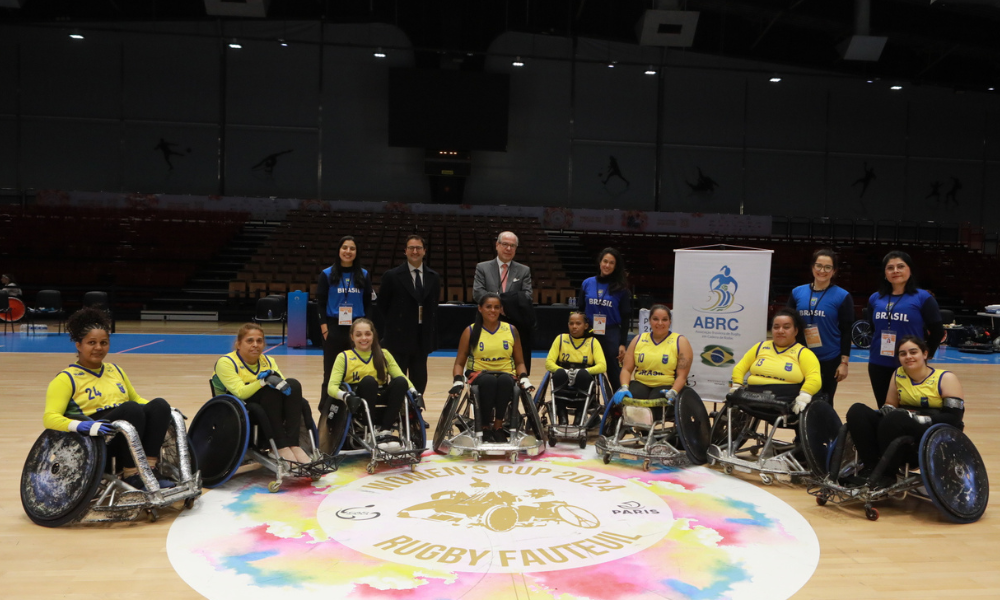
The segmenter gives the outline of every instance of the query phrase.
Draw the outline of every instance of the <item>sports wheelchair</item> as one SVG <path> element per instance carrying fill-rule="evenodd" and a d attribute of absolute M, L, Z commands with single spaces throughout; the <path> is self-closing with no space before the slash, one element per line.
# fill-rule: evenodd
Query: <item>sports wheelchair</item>
<path fill-rule="evenodd" d="M 507 456 L 512 463 L 517 461 L 520 452 L 524 452 L 528 457 L 542 454 L 546 450 L 545 439 L 546 431 L 542 424 L 535 402 L 528 393 L 519 386 L 515 386 L 515 396 L 508 405 L 504 426 L 509 438 L 507 442 L 484 442 L 481 434 L 483 427 L 477 399 L 478 387 L 474 380 L 466 383 L 458 396 L 449 396 L 436 426 L 432 443 L 435 453 L 457 456 L 469 453 L 476 462 L 483 456 Z M 518 400 L 523 408 L 523 414 L 518 408 Z"/>
<path fill-rule="evenodd" d="M 590 387 L 585 393 L 571 386 L 557 391 L 552 384 L 552 372 L 546 372 L 537 389 L 534 400 L 542 425 L 547 431 L 548 446 L 554 447 L 560 439 L 576 441 L 582 450 L 587 444 L 588 430 L 593 427 L 591 423 L 599 419 L 601 404 L 600 400 L 601 390 L 605 395 L 605 404 L 608 400 L 604 374 L 599 374 L 594 377 Z"/>
<path fill-rule="evenodd" d="M 260 404 L 247 404 L 230 394 L 219 394 L 204 404 L 193 419 L 189 433 L 189 439 L 202 470 L 202 478 L 206 487 L 213 488 L 226 482 L 243 467 L 258 464 L 275 474 L 275 480 L 268 483 L 268 490 L 273 493 L 278 492 L 285 477 L 309 478 L 315 481 L 338 468 L 335 457 L 319 451 L 317 446 L 318 434 L 308 403 L 303 399 L 299 444 L 313 459 L 310 463 L 291 463 L 279 457 L 274 441 L 261 434 L 258 423 L 266 421 L 267 416 Z"/>
<path fill-rule="evenodd" d="M 648 399 L 624 398 L 620 405 L 608 401 L 600 425 L 600 435 L 594 445 L 598 454 L 607 465 L 615 454 L 633 456 L 642 461 L 643 470 L 648 471 L 655 460 L 666 466 L 676 466 L 688 464 L 700 465 L 705 462 L 709 436 L 709 416 L 701 398 L 691 387 L 685 387 L 674 401 L 661 396 Z"/>
<path fill-rule="evenodd" d="M 774 438 L 779 429 L 799 430 L 800 416 L 793 413 L 793 403 L 776 397 L 771 390 L 755 391 L 742 388 L 727 395 L 726 401 L 717 414 L 711 430 L 707 458 L 709 464 L 721 463 L 725 473 L 730 474 L 735 470 L 746 473 L 757 472 L 764 485 L 772 484 L 776 476 L 788 477 L 793 482 L 797 482 L 810 474 L 797 442 L 790 442 Z M 807 406 L 806 411 L 817 405 L 828 405 L 823 394 L 817 394 Z"/>
<path fill-rule="evenodd" d="M 177 409 L 171 408 L 171 420 L 161 449 L 158 467 L 162 475 L 176 483 L 174 488 L 161 489 L 149 466 L 138 434 L 131 423 L 122 420 L 111 422 L 111 426 L 124 436 L 146 490 L 136 489 L 117 477 L 114 457 L 109 460 L 107 444 L 115 435 L 92 437 L 73 432 L 45 430 L 34 443 L 24 463 L 20 489 L 22 505 L 29 518 L 38 525 L 54 527 L 77 522 L 87 523 L 135 521 L 144 511 L 152 522 L 158 519 L 158 510 L 181 500 L 188 509 L 201 494 L 202 483 L 197 461 L 185 430 L 184 417 Z"/>
<path fill-rule="evenodd" d="M 804 411 L 801 426 L 803 448 L 813 476 L 807 492 L 816 497 L 817 505 L 862 503 L 868 520 L 876 521 L 880 513 L 871 503 L 890 498 L 904 499 L 909 494 L 931 502 L 948 520 L 957 523 L 970 523 L 978 520 L 985 511 L 989 498 L 989 484 L 987 472 L 981 456 L 972 442 L 959 428 L 943 423 L 933 425 L 917 440 L 910 436 L 904 436 L 892 441 L 869 480 L 880 481 L 882 475 L 901 453 L 906 456 L 906 463 L 895 475 L 895 482 L 885 487 L 873 486 L 867 483 L 856 486 L 847 485 L 863 469 L 846 426 L 831 406 L 825 404 Z"/>
<path fill-rule="evenodd" d="M 328 409 L 321 415 L 321 446 L 336 446 L 335 454 L 344 455 L 367 453 L 371 458 L 365 470 L 372 475 L 380 462 L 392 468 L 409 465 L 412 472 L 421 460 L 423 452 L 426 448 L 426 424 L 423 419 L 420 408 L 411 394 L 407 391 L 395 428 L 398 434 L 385 439 L 376 439 L 375 420 L 387 407 L 379 405 L 372 407 L 362 397 L 360 406 L 352 412 L 344 401 L 331 398 Z M 344 383 L 340 388 L 351 393 L 350 385 Z"/>

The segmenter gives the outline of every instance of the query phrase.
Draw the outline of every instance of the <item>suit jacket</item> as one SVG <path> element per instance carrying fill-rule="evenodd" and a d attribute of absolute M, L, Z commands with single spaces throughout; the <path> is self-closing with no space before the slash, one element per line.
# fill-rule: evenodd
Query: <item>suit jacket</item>
<path fill-rule="evenodd" d="M 501 273 L 496 258 L 492 260 L 478 263 L 475 271 L 473 291 L 474 301 L 478 304 L 484 294 L 490 292 L 501 293 L 500 284 Z M 508 283 L 506 292 L 521 292 L 530 302 L 532 298 L 532 286 L 530 268 L 515 261 L 511 261 L 508 270 Z"/>
<path fill-rule="evenodd" d="M 423 268 L 422 285 L 424 292 L 422 297 L 418 297 L 408 263 L 405 262 L 383 274 L 376 306 L 384 318 L 382 346 L 392 352 L 410 353 L 417 352 L 428 354 L 436 349 L 436 314 L 439 300 L 440 282 L 439 275 L 424 263 Z M 423 306 L 423 325 L 418 327 L 418 309 Z"/>

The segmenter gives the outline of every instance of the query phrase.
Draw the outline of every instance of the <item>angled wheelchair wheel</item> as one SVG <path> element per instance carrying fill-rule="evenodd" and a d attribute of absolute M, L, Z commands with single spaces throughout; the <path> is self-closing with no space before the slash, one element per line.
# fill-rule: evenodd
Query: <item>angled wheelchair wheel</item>
<path fill-rule="evenodd" d="M 175 426 L 171 420 L 160 451 L 160 459 L 158 465 L 159 471 L 170 480 L 179 483 L 183 480 Z M 198 470 L 198 463 L 197 458 L 189 439 L 186 442 L 188 446 L 188 453 L 191 475 L 195 474 Z"/>
<path fill-rule="evenodd" d="M 74 433 L 45 430 L 34 443 L 25 461 L 21 479 L 21 499 L 24 510 L 32 521 L 42 526 L 55 527 L 74 521 L 85 514 L 100 485 L 106 462 L 106 446 L 103 437 L 91 437 Z"/>
<path fill-rule="evenodd" d="M 458 427 L 456 421 L 459 411 L 459 407 L 468 401 L 468 387 L 457 397 L 449 397 L 446 402 L 435 428 L 433 440 L 433 450 L 439 454 L 448 454 L 448 449 L 443 447 L 444 441 L 453 437 L 459 433 Z"/>
<path fill-rule="evenodd" d="M 853 323 L 851 330 L 851 339 L 853 344 L 859 348 L 864 349 L 870 348 L 873 334 L 872 324 L 864 320 L 860 320 Z"/>
<path fill-rule="evenodd" d="M 711 432 L 709 415 L 701 398 L 693 389 L 685 387 L 679 396 L 676 403 L 676 425 L 678 433 L 688 458 L 692 464 L 699 465 L 707 463 L 707 450 L 711 441 L 710 436 Z"/>
<path fill-rule="evenodd" d="M 188 438 L 202 473 L 202 479 L 204 487 L 213 488 L 226 482 L 239 467 L 247 450 L 250 434 L 250 427 L 248 414 L 241 400 L 229 395 L 220 395 L 208 401 L 194 417 L 188 430 Z"/>
<path fill-rule="evenodd" d="M 426 428 L 424 420 L 421 415 L 420 410 L 416 403 L 407 394 L 407 400 L 409 403 L 409 420 L 410 442 L 417 448 L 422 450 L 426 448 Z"/>
<path fill-rule="evenodd" d="M 715 419 L 711 429 L 710 436 L 711 444 L 717 445 L 721 447 L 727 446 L 730 428 L 732 430 L 734 438 L 748 427 L 753 419 L 750 415 L 734 406 L 730 418 L 729 404 L 725 403 L 720 410 Z"/>
<path fill-rule="evenodd" d="M 937 424 L 926 430 L 920 442 L 919 461 L 923 483 L 933 504 L 950 520 L 957 523 L 969 523 L 977 521 L 985 511 L 989 497 L 989 483 L 985 466 L 978 451 L 972 442 L 961 430 L 946 424 Z"/>
<path fill-rule="evenodd" d="M 808 404 L 801 416 L 799 424 L 799 435 L 802 449 L 810 469 L 815 476 L 823 478 L 829 473 L 829 456 L 843 424 L 835 409 L 828 403 L 824 401 L 813 401 Z"/>
<path fill-rule="evenodd" d="M 527 423 L 529 429 L 538 440 L 546 440 L 546 431 L 542 426 L 540 417 L 536 406 L 533 400 L 527 391 L 521 390 L 519 394 Z"/>

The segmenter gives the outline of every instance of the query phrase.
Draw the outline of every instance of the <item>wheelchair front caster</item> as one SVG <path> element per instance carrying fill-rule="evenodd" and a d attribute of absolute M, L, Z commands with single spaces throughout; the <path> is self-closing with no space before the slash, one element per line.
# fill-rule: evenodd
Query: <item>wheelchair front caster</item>
<path fill-rule="evenodd" d="M 773 482 L 773 478 L 769 475 L 764 473 L 760 473 L 760 478 L 763 484 L 766 485 L 771 485 Z"/>
<path fill-rule="evenodd" d="M 472 458 L 474 462 L 478 462 L 480 460 L 480 456 L 479 452 L 472 452 Z"/>
<path fill-rule="evenodd" d="M 416 466 L 415 464 L 411 464 L 410 466 L 410 470 L 411 472 L 415 472 L 416 470 Z"/>
<path fill-rule="evenodd" d="M 158 511 L 152 508 L 151 509 L 147 509 L 147 513 L 149 522 L 154 523 L 158 520 Z"/>
<path fill-rule="evenodd" d="M 281 485 L 279 481 L 272 481 L 268 483 L 268 491 L 271 493 L 277 493 L 279 490 Z"/>
<path fill-rule="evenodd" d="M 509 458 L 512 464 L 517 462 L 517 458 L 518 456 L 517 451 L 513 451 L 509 453 Z"/>
<path fill-rule="evenodd" d="M 376 465 L 373 461 L 366 466 L 366 470 L 369 475 L 374 474 L 376 469 Z"/>
<path fill-rule="evenodd" d="M 648 458 L 643 461 L 642 467 L 643 471 L 649 471 L 650 469 L 651 462 Z"/>
<path fill-rule="evenodd" d="M 578 442 L 580 450 L 581 449 L 585 449 L 587 444 L 587 439 L 585 438 L 581 438 Z"/>
<path fill-rule="evenodd" d="M 192 509 L 194 505 L 195 499 L 196 498 L 188 498 L 184 500 L 184 507 L 187 509 Z"/>
<path fill-rule="evenodd" d="M 827 503 L 827 499 L 823 497 L 816 497 L 816 502 L 818 506 L 825 506 Z"/>
<path fill-rule="evenodd" d="M 548 438 L 548 442 L 550 447 L 555 447 L 558 441 L 555 435 L 553 435 Z"/>
<path fill-rule="evenodd" d="M 723 465 L 723 470 L 725 474 L 730 475 L 732 475 L 733 471 L 734 470 L 732 465 Z"/>
<path fill-rule="evenodd" d="M 865 507 L 865 514 L 867 519 L 871 521 L 876 521 L 879 517 L 879 512 L 876 508 L 872 507 Z"/>
<path fill-rule="evenodd" d="M 606 465 L 610 463 L 611 459 L 611 454 L 604 454 L 602 458 L 604 464 Z"/>

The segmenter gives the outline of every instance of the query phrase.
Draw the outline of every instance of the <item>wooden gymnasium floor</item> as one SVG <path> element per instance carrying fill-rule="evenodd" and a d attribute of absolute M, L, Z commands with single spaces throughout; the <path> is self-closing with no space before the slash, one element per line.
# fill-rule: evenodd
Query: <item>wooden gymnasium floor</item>
<path fill-rule="evenodd" d="M 911 498 L 880 503 L 881 518 L 876 522 L 867 522 L 860 507 L 821 507 L 800 487 L 776 484 L 766 489 L 799 511 L 814 528 L 821 546 L 820 562 L 811 580 L 795 595 L 795 599 L 880 599 L 1000 598 L 1000 403 L 992 392 L 1000 379 L 1000 365 L 948 364 L 961 378 L 968 403 L 967 431 L 982 454 L 991 474 L 993 503 L 979 523 L 958 526 L 945 522 L 930 504 Z M 40 431 L 45 388 L 53 376 L 76 358 L 66 337 L 64 354 L 0 352 L 0 404 L 3 408 L 3 433 L 0 443 L 0 598 L 97 598 L 118 599 L 148 597 L 184 599 L 201 597 L 176 574 L 165 553 L 165 538 L 176 511 L 164 511 L 160 521 L 50 529 L 34 525 L 24 514 L 19 500 L 19 479 L 24 458 Z M 206 380 L 218 355 L 121 354 L 108 358 L 125 368 L 136 388 L 147 397 L 163 396 L 190 417 L 206 399 Z M 300 380 L 312 399 L 321 384 L 322 356 L 283 356 L 276 353 L 283 371 Z M 434 426 L 450 383 L 451 358 L 431 358 L 426 417 Z M 233 332 L 237 324 L 143 323 L 120 323 L 118 332 L 186 333 Z M 849 379 L 841 385 L 836 404 L 841 416 L 854 401 L 871 402 L 865 363 L 853 362 Z M 543 358 L 532 361 L 535 374 L 544 370 Z M 747 480 L 761 486 L 756 476 L 744 475 Z"/>

